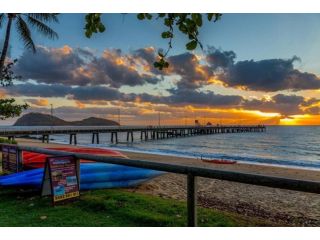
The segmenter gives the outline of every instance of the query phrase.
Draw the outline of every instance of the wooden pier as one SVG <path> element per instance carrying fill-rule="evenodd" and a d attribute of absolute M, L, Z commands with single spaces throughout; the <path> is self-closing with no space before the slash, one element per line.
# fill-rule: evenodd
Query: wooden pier
<path fill-rule="evenodd" d="M 138 126 L 123 126 L 101 127 L 41 127 L 37 128 L 35 127 L 19 129 L 12 129 L 0 130 L 0 136 L 7 137 L 10 139 L 14 139 L 16 137 L 37 135 L 35 136 L 42 136 L 42 142 L 46 142 L 49 143 L 50 135 L 69 135 L 69 143 L 77 145 L 77 134 L 92 134 L 92 144 L 100 144 L 100 134 L 109 133 L 111 137 L 111 143 L 119 143 L 119 133 L 123 133 L 126 134 L 126 142 L 134 142 L 134 132 L 140 133 L 140 140 L 142 141 L 166 139 L 170 138 L 187 137 L 202 135 L 237 133 L 260 132 L 265 132 L 267 128 L 263 125 L 221 125 L 214 126 L 210 125 L 211 126 Z"/>

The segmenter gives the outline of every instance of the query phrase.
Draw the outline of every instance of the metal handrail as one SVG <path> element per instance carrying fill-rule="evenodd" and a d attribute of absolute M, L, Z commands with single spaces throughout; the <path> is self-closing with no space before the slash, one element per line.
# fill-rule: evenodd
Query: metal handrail
<path fill-rule="evenodd" d="M 214 129 L 237 128 L 241 128 L 245 129 L 252 128 L 258 128 L 263 129 L 266 127 L 263 125 L 221 125 L 217 126 L 213 125 L 205 125 L 195 126 L 191 125 L 186 126 L 180 125 L 168 125 L 164 126 L 59 126 L 49 127 L 51 126 L 28 127 L 0 128 L 0 136 L 6 136 L 11 134 L 14 135 L 19 135 L 30 134 L 34 135 L 49 134 L 61 134 L 73 132 L 76 133 L 104 132 L 118 131 L 120 132 L 131 131 L 141 131 L 145 130 L 149 131 L 156 130 L 184 129 Z"/>
<path fill-rule="evenodd" d="M 187 189 L 188 191 L 187 195 L 188 195 L 187 203 L 188 207 L 188 226 L 196 226 L 196 177 L 202 177 L 236 182 L 254 185 L 262 186 L 292 190 L 320 194 L 320 182 L 316 181 L 305 180 L 285 178 L 265 175 L 246 173 L 238 171 L 223 170 L 217 169 L 212 169 L 201 167 L 197 167 L 168 163 L 161 163 L 152 161 L 133 159 L 129 159 L 87 154 L 79 153 L 72 153 L 76 158 L 90 160 L 98 162 L 123 165 L 142 168 L 187 175 L 188 179 Z M 18 145 L 18 151 L 28 151 L 51 155 L 70 155 L 70 152 L 53 150 L 36 147 Z"/>

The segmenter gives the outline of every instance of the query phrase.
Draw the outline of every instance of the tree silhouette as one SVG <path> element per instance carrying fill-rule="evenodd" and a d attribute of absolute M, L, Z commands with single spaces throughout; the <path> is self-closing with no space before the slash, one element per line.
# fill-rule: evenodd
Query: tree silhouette
<path fill-rule="evenodd" d="M 47 13 L 10 13 L 6 14 L 2 13 L 0 16 L 0 27 L 2 27 L 4 21 L 7 19 L 7 23 L 4 42 L 3 47 L 1 52 L 0 63 L 0 71 L 4 67 L 10 40 L 12 25 L 14 22 L 17 31 L 26 48 L 31 49 L 34 53 L 36 50 L 35 45 L 31 35 L 30 27 L 34 28 L 42 35 L 52 39 L 58 38 L 58 34 L 54 31 L 47 25 L 44 23 L 53 22 L 58 22 L 57 14 Z"/>
<path fill-rule="evenodd" d="M 58 22 L 57 14 L 45 13 L 10 13 L 6 14 L 2 13 L 0 16 L 0 27 L 2 27 L 6 18 L 7 22 L 4 41 L 0 59 L 0 86 L 4 87 L 12 84 L 13 80 L 19 79 L 21 77 L 15 76 L 11 68 L 16 61 L 15 59 L 13 62 L 6 62 L 7 53 L 8 51 L 12 25 L 14 22 L 17 31 L 26 48 L 36 52 L 36 47 L 31 35 L 30 27 L 36 29 L 40 34 L 49 38 L 54 39 L 58 37 L 57 33 L 50 28 L 46 23 L 53 22 Z M 15 98 L 0 98 L 0 119 L 2 120 L 11 117 L 15 117 L 20 115 L 22 111 L 28 107 L 27 103 L 23 105 L 15 104 Z"/>

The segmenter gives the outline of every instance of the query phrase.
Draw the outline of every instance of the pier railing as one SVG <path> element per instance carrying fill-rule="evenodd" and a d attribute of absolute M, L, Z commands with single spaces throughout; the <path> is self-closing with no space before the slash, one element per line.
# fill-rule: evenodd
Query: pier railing
<path fill-rule="evenodd" d="M 197 177 L 201 177 L 215 179 L 230 181 L 254 185 L 270 187 L 298 191 L 320 194 L 320 182 L 316 181 L 301 180 L 264 175 L 247 173 L 236 171 L 213 169 L 168 163 L 162 163 L 144 160 L 119 158 L 78 153 L 72 153 L 77 159 L 85 159 L 103 163 L 115 164 L 161 171 L 179 174 L 183 174 L 187 176 L 187 202 L 188 222 L 188 226 L 197 226 Z M 27 151 L 57 156 L 61 155 L 70 155 L 70 152 L 53 150 L 28 146 L 22 146 L 18 145 L 18 151 Z"/>
<path fill-rule="evenodd" d="M 59 126 L 61 127 L 40 127 L 4 128 L 0 128 L 0 136 L 4 136 L 13 139 L 18 136 L 33 135 L 42 135 L 42 142 L 46 142 L 49 143 L 49 136 L 56 134 L 65 134 L 69 135 L 69 143 L 77 145 L 77 134 L 92 134 L 92 144 L 96 143 L 99 144 L 99 134 L 106 133 L 111 134 L 111 143 L 118 143 L 118 133 L 127 133 L 126 142 L 134 141 L 133 132 L 140 132 L 140 139 L 145 141 L 150 140 L 169 139 L 167 138 L 194 136 L 212 134 L 259 132 L 265 132 L 267 128 L 263 125 L 200 125 L 186 126 L 180 125 L 178 126 L 123 126 L 91 127 Z"/>

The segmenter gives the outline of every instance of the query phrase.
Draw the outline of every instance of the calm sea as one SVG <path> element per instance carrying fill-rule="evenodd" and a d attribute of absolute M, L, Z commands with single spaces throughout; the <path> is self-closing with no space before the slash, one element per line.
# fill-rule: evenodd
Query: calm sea
<path fill-rule="evenodd" d="M 211 158 L 236 160 L 240 162 L 259 164 L 266 164 L 296 167 L 316 168 L 320 169 L 320 126 L 268 126 L 266 132 L 262 133 L 237 133 L 196 136 L 181 138 L 175 138 L 153 141 L 140 141 L 140 136 L 138 133 L 134 135 L 135 140 L 134 143 L 124 143 L 127 135 L 120 135 L 119 141 L 123 142 L 116 145 L 110 143 L 110 134 L 100 134 L 100 144 L 95 146 L 150 153 L 198 158 L 202 155 Z M 90 134 L 78 135 L 78 145 L 92 146 Z M 62 143 L 68 143 L 68 136 L 52 135 L 51 141 Z"/>

